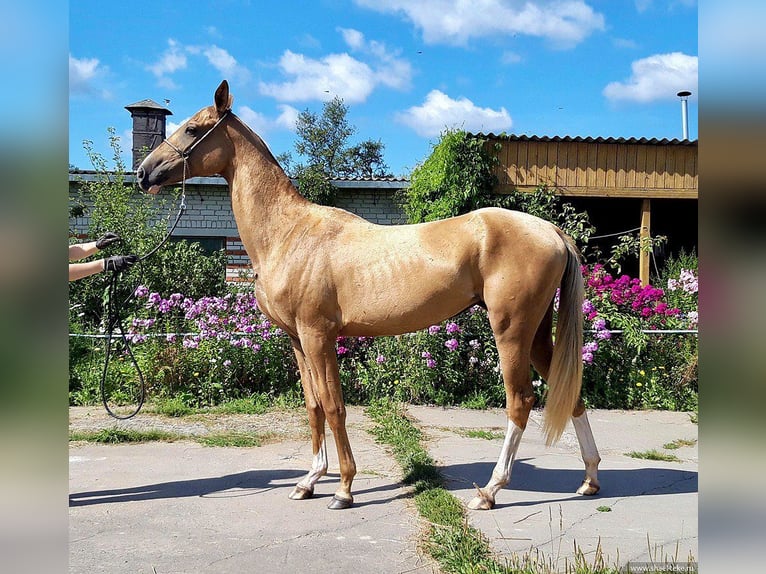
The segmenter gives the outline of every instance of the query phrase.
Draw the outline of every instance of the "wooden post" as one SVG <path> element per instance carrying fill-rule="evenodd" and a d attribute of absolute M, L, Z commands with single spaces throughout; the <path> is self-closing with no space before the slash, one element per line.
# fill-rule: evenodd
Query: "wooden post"
<path fill-rule="evenodd" d="M 650 199 L 643 199 L 642 203 L 641 214 L 640 243 L 642 248 L 651 236 L 650 222 L 651 218 L 651 203 Z M 640 248 L 639 257 L 639 277 L 642 285 L 648 285 L 650 273 L 650 253 Z"/>

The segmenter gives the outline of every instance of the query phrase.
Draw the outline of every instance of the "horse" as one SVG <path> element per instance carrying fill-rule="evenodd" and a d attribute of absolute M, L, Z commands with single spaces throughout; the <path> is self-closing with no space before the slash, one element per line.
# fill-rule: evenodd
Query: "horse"
<path fill-rule="evenodd" d="M 291 489 L 290 500 L 311 499 L 317 482 L 329 468 L 324 426 L 328 423 L 335 439 L 341 479 L 328 508 L 343 509 L 353 506 L 352 483 L 357 470 L 345 426 L 346 410 L 342 394 L 335 345 L 338 336 L 392 336 L 424 329 L 476 305 L 486 309 L 499 355 L 506 396 L 507 430 L 498 460 L 487 483 L 468 504 L 469 509 L 492 509 L 499 490 L 509 484 L 512 464 L 535 401 L 530 365 L 549 383 L 542 426 L 548 446 L 559 439 L 571 418 L 585 465 L 585 478 L 576 493 L 590 496 L 600 490 L 597 474 L 600 459 L 580 393 L 582 381 L 582 304 L 584 291 L 579 252 L 569 237 L 552 224 L 534 216 L 501 208 L 485 208 L 447 219 L 413 225 L 377 225 L 342 209 L 314 204 L 300 194 L 261 138 L 234 114 L 228 82 L 224 79 L 214 93 L 214 105 L 202 108 L 144 159 L 135 173 L 141 190 L 156 194 L 162 186 L 179 183 L 190 177 L 220 175 L 228 182 L 237 227 L 253 268 L 254 291 L 260 310 L 289 336 L 298 366 L 311 432 L 313 459 L 309 472 Z M 554 346 L 553 317 L 557 288 L 560 292 Z"/>

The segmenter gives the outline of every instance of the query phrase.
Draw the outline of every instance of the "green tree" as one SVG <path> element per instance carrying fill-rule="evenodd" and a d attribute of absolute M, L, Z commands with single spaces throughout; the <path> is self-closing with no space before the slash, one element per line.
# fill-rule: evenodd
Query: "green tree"
<path fill-rule="evenodd" d="M 294 145 L 295 151 L 304 161 L 300 163 L 294 163 L 292 155 L 288 152 L 281 154 L 278 159 L 289 175 L 297 179 L 299 191 L 306 197 L 315 202 L 332 206 L 335 202 L 335 189 L 329 181 L 334 178 L 363 178 L 386 177 L 391 175 L 383 159 L 384 145 L 381 141 L 367 140 L 355 145 L 350 145 L 349 140 L 356 132 L 356 128 L 349 123 L 347 117 L 349 107 L 337 96 L 324 104 L 321 115 L 307 109 L 299 114 L 296 124 L 297 140 Z"/>

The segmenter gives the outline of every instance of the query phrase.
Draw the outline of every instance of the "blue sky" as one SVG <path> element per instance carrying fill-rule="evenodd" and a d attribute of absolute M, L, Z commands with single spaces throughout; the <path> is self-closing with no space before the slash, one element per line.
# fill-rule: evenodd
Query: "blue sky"
<path fill-rule="evenodd" d="M 320 112 L 323 102 L 337 94 L 350 106 L 349 121 L 358 128 L 353 140 L 380 139 L 385 145 L 385 159 L 395 176 L 404 176 L 430 153 L 431 146 L 445 127 L 460 127 L 470 131 L 536 135 L 681 138 L 681 111 L 676 93 L 684 88 L 694 92 L 689 101 L 690 139 L 697 139 L 697 0 L 336 0 L 267 2 L 232 0 L 199 3 L 135 0 L 126 4 L 81 0 L 70 4 L 69 41 L 69 162 L 82 169 L 91 168 L 83 149 L 82 140 L 93 140 L 95 149 L 109 158 L 107 127 L 113 127 L 121 138 L 125 161 L 129 165 L 131 116 L 123 107 L 147 97 L 170 108 L 169 133 L 200 108 L 212 103 L 214 90 L 224 77 L 230 82 L 235 112 L 263 137 L 275 154 L 293 150 L 295 116 L 304 109 Z"/>

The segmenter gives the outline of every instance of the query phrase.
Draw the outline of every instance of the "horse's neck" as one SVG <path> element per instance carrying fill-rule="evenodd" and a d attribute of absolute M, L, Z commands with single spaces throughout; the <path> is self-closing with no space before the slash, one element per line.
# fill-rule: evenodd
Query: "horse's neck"
<path fill-rule="evenodd" d="M 309 214 L 315 206 L 298 193 L 295 187 L 276 161 L 266 146 L 258 136 L 244 126 L 233 139 L 235 146 L 235 156 L 225 177 L 228 181 L 231 192 L 232 206 L 241 238 L 254 264 L 262 263 L 269 255 L 273 248 L 281 242 L 282 236 Z"/>

